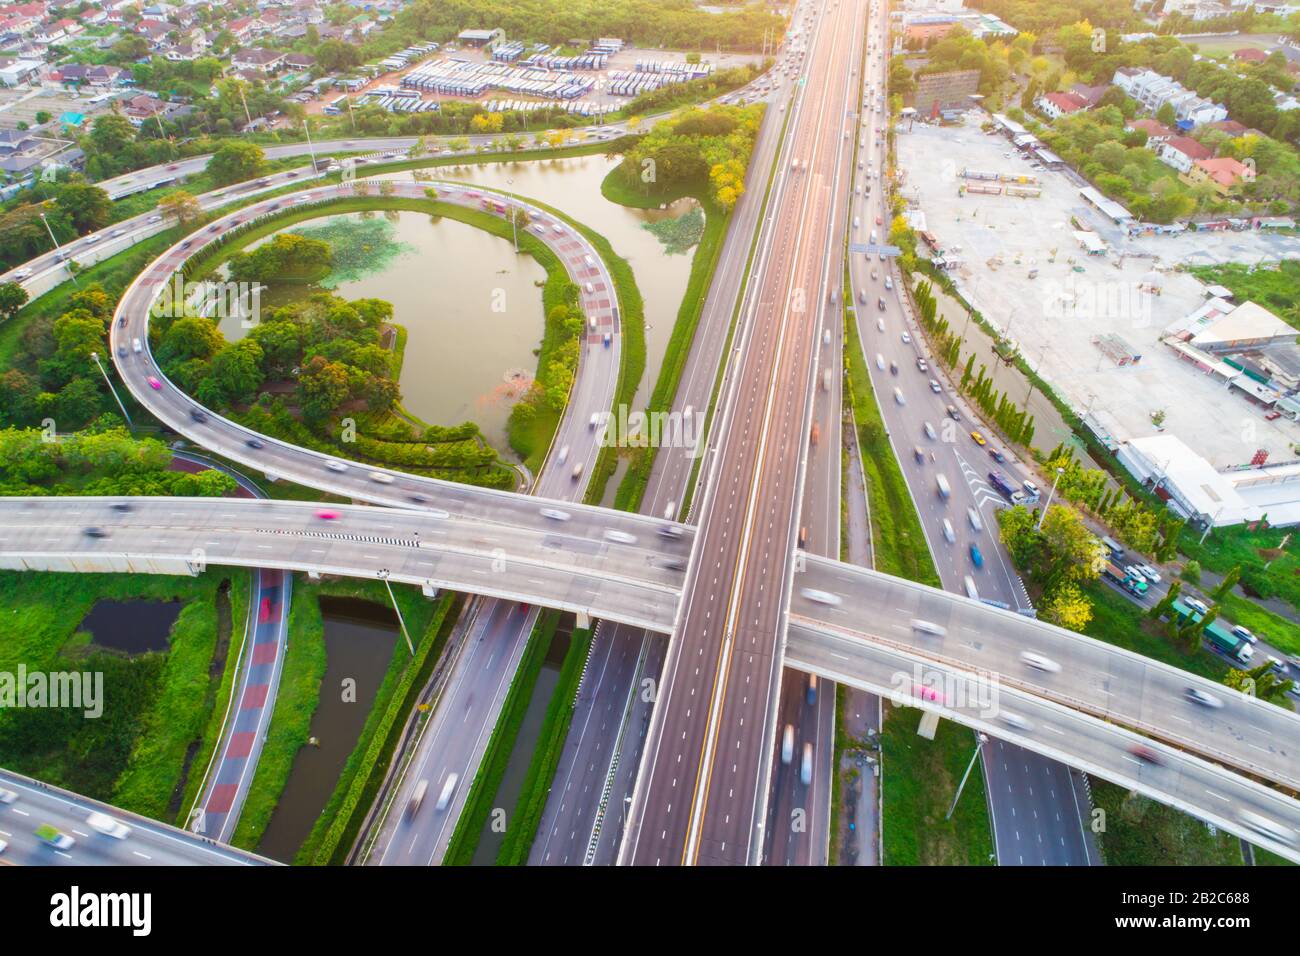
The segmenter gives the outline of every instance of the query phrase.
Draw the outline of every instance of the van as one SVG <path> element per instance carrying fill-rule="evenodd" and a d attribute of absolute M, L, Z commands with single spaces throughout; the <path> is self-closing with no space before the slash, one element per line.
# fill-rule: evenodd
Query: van
<path fill-rule="evenodd" d="M 794 729 L 792 724 L 787 724 L 784 731 L 783 736 L 781 754 L 781 763 L 788 766 L 792 761 L 794 744 Z"/>
<path fill-rule="evenodd" d="M 663 513 L 663 518 L 666 520 L 675 520 L 677 509 L 677 505 L 676 501 L 669 501 L 666 506 Z"/>
<path fill-rule="evenodd" d="M 435 808 L 439 811 L 445 810 L 450 802 L 451 798 L 454 793 L 456 785 L 458 781 L 458 774 L 454 773 L 448 775 L 444 784 Z"/>
<path fill-rule="evenodd" d="M 801 783 L 806 786 L 810 784 L 812 780 L 812 774 L 813 768 L 812 764 L 813 752 L 812 743 L 804 743 L 803 755 L 801 764 L 800 777 Z"/>
<path fill-rule="evenodd" d="M 814 674 L 809 676 L 809 681 L 806 698 L 808 704 L 813 705 L 817 702 L 818 677 Z"/>
<path fill-rule="evenodd" d="M 134 338 L 132 342 L 132 346 L 133 352 L 138 353 L 142 352 L 142 341 L 138 338 Z"/>
<path fill-rule="evenodd" d="M 950 487 L 945 475 L 940 474 L 936 476 L 936 482 L 939 496 L 946 501 L 950 497 L 951 491 Z"/>
<path fill-rule="evenodd" d="M 407 811 L 409 815 L 413 815 L 417 813 L 427 792 L 429 780 L 425 779 L 421 779 L 417 784 L 408 803 Z"/>
<path fill-rule="evenodd" d="M 832 371 L 828 368 L 823 371 L 822 382 L 823 390 L 829 392 L 831 388 L 832 380 Z"/>
<path fill-rule="evenodd" d="M 1125 552 L 1118 542 L 1109 537 L 1101 537 L 1101 544 L 1109 551 L 1113 560 L 1120 561 L 1123 559 Z"/>
<path fill-rule="evenodd" d="M 591 415 L 589 422 L 589 429 L 594 431 L 601 421 L 601 413 L 596 412 Z"/>

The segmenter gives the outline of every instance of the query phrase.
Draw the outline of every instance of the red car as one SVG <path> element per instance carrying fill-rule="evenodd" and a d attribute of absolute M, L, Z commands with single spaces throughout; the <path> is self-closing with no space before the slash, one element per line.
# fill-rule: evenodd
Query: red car
<path fill-rule="evenodd" d="M 1266 420 L 1272 421 L 1280 418 L 1282 413 L 1279 411 L 1275 410 L 1268 413 L 1264 416 Z"/>
<path fill-rule="evenodd" d="M 877 216 L 876 218 L 875 216 L 875 222 L 878 226 L 882 224 L 882 218 L 881 216 Z"/>
<path fill-rule="evenodd" d="M 1142 761 L 1157 766 L 1161 766 L 1164 762 L 1160 755 L 1151 748 L 1141 744 L 1134 744 L 1129 750 L 1130 754 Z"/>
<path fill-rule="evenodd" d="M 338 512 L 326 509 L 322 509 L 315 512 L 316 517 L 328 521 L 337 520 L 340 516 Z"/>
<path fill-rule="evenodd" d="M 158 379 L 152 376 L 148 376 L 147 382 L 150 387 L 155 390 L 161 390 L 163 384 Z"/>
<path fill-rule="evenodd" d="M 944 695 L 938 691 L 920 684 L 913 684 L 912 691 L 913 696 L 923 700 L 947 705 L 948 701 Z"/>
<path fill-rule="evenodd" d="M 273 606 L 270 597 L 263 597 L 260 603 L 258 619 L 260 623 L 266 623 L 270 621 L 272 616 Z"/>

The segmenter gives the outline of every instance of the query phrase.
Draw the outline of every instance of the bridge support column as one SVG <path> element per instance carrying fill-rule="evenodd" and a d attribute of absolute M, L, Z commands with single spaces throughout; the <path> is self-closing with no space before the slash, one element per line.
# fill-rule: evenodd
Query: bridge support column
<path fill-rule="evenodd" d="M 310 580 L 321 580 L 321 573 L 318 571 L 308 571 L 308 576 Z"/>
<path fill-rule="evenodd" d="M 422 585 L 422 592 L 424 596 L 430 599 L 435 599 L 439 593 L 439 589 L 430 584 L 426 584 Z"/>
<path fill-rule="evenodd" d="M 187 570 L 191 577 L 196 577 L 203 573 L 205 566 L 203 562 L 186 561 L 185 564 Z"/>
<path fill-rule="evenodd" d="M 578 611 L 576 614 L 576 627 L 579 629 L 589 629 L 591 626 L 591 622 L 590 615 L 584 611 Z"/>
<path fill-rule="evenodd" d="M 269 472 L 265 472 L 264 474 L 267 481 L 274 483 L 278 482 L 280 479 L 276 474 Z"/>
<path fill-rule="evenodd" d="M 930 740 L 934 739 L 936 733 L 940 718 L 937 713 L 927 711 L 923 713 L 917 732 L 918 735 Z"/>

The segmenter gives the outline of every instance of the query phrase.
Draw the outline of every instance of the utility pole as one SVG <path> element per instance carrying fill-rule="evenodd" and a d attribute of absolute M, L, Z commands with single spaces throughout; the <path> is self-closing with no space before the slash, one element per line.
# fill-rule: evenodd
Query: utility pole
<path fill-rule="evenodd" d="M 57 257 L 60 262 L 64 262 L 67 266 L 70 277 L 74 283 L 74 287 L 80 288 L 70 261 L 63 256 L 62 249 L 51 228 L 43 211 L 38 214 L 46 228 L 49 235 L 56 248 Z"/>
<path fill-rule="evenodd" d="M 1041 532 L 1042 525 L 1046 514 L 1051 505 L 1060 478 L 1064 471 L 1064 467 L 1057 467 L 1056 472 L 1049 494 L 1048 498 L 1041 512 L 1035 530 Z"/>
<path fill-rule="evenodd" d="M 309 118 L 304 115 L 304 128 L 306 135 L 314 172 L 318 172 L 316 156 L 314 150 L 314 146 L 311 140 Z"/>
<path fill-rule="evenodd" d="M 414 656 L 414 647 L 406 627 L 403 616 L 397 603 L 389 581 L 390 570 L 386 569 L 381 569 L 377 572 L 379 577 L 384 583 L 400 625 L 401 630 L 407 644 L 411 655 Z"/>
<path fill-rule="evenodd" d="M 128 426 L 129 430 L 133 431 L 133 423 L 122 401 L 118 395 L 101 362 L 97 352 L 91 352 L 90 356 L 100 371 L 110 391 L 118 405 Z"/>
<path fill-rule="evenodd" d="M 978 732 L 977 737 L 977 745 L 971 759 L 961 780 L 953 801 L 945 817 L 946 821 L 951 819 L 968 778 L 978 757 L 980 752 L 980 748 L 988 739 L 987 735 Z"/>

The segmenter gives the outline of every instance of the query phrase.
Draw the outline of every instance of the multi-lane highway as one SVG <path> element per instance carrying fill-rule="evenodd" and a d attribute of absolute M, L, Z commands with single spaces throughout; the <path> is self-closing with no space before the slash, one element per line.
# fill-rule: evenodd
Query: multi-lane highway
<path fill-rule="evenodd" d="M 804 85 L 796 99 L 775 189 L 773 222 L 762 244 L 753 279 L 758 291 L 752 303 L 755 317 L 744 327 L 731 378 L 721 397 L 717 450 L 703 471 L 706 484 L 699 534 L 687 576 L 686 594 L 665 667 L 665 677 L 637 784 L 621 858 L 627 862 L 655 864 L 753 863 L 761 850 L 771 726 L 775 722 L 781 662 L 780 633 L 791 558 L 797 536 L 798 502 L 823 304 L 837 280 L 828 276 L 824 250 L 831 242 L 852 77 L 848 65 L 861 44 L 863 3 L 844 2 L 823 8 L 812 27 Z"/>
<path fill-rule="evenodd" d="M 163 824 L 7 771 L 0 771 L 0 843 L 6 844 L 0 852 L 0 865 L 126 866 L 137 865 L 273 865 L 271 861 Z M 91 814 L 102 814 L 127 827 L 127 834 L 117 829 L 117 836 L 97 830 L 88 823 Z M 47 825 L 72 841 L 71 845 L 54 846 L 38 837 L 35 831 Z"/>

